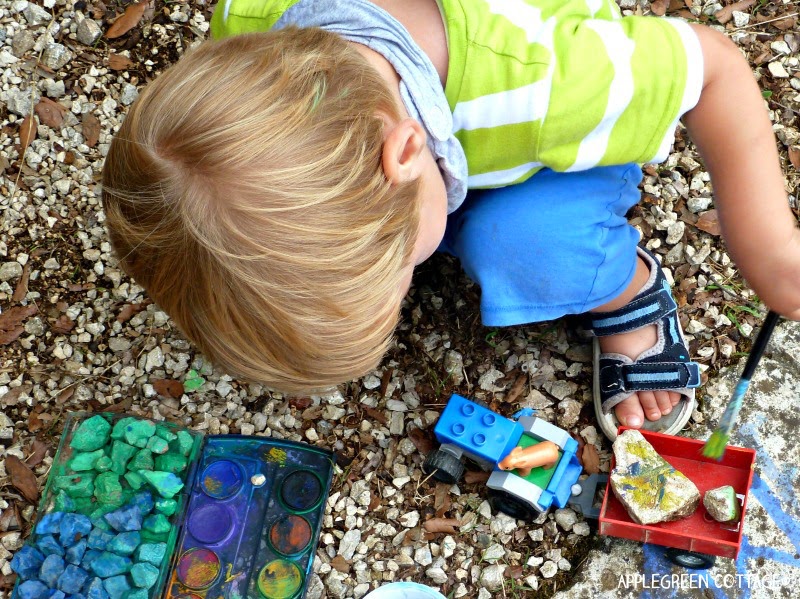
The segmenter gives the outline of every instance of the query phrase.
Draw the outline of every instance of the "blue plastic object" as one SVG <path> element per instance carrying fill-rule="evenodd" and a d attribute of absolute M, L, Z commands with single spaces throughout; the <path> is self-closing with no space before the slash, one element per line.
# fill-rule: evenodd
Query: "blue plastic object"
<path fill-rule="evenodd" d="M 454 444 L 463 450 L 468 457 L 494 463 L 498 462 L 516 446 L 523 432 L 522 426 L 517 423 L 497 414 L 486 408 L 461 396 L 453 394 L 433 431 L 441 444 Z"/>

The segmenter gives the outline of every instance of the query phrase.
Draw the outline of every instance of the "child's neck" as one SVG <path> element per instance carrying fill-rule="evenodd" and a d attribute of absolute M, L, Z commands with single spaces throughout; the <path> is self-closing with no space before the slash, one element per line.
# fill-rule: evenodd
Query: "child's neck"
<path fill-rule="evenodd" d="M 432 62 L 438 74 L 443 87 L 446 85 L 449 60 L 448 50 L 445 30 L 441 14 L 436 0 L 370 0 L 376 5 L 383 9 L 400 22 L 408 31 L 417 44 Z"/>

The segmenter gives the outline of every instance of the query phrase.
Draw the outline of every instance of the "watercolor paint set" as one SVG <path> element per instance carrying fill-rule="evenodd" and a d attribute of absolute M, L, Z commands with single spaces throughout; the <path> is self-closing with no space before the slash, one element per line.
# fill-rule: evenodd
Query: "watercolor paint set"
<path fill-rule="evenodd" d="M 230 435 L 206 436 L 173 424 L 124 415 L 70 413 L 48 479 L 31 536 L 10 562 L 18 577 L 11 599 L 299 599 L 304 597 L 332 478 L 334 454 L 305 444 L 265 437 Z"/>

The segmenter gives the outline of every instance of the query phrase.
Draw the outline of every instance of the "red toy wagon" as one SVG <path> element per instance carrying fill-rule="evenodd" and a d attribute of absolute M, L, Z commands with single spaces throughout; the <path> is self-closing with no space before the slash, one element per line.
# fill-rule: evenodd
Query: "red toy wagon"
<path fill-rule="evenodd" d="M 710 517 L 701 501 L 696 510 L 691 516 L 677 521 L 648 525 L 640 525 L 633 521 L 611 489 L 610 480 L 606 481 L 606 491 L 599 515 L 599 530 L 600 534 L 660 545 L 672 548 L 666 555 L 675 563 L 686 568 L 709 568 L 715 563 L 716 557 L 736 558 L 740 549 L 748 494 L 751 486 L 756 451 L 750 449 L 728 446 L 722 459 L 716 460 L 702 456 L 704 441 L 650 432 L 641 429 L 642 435 L 667 462 L 690 479 L 698 488 L 702 496 L 709 490 L 722 486 L 729 485 L 733 487 L 741 504 L 741 516 L 738 522 L 720 523 Z M 615 464 L 612 457 L 612 470 Z"/>

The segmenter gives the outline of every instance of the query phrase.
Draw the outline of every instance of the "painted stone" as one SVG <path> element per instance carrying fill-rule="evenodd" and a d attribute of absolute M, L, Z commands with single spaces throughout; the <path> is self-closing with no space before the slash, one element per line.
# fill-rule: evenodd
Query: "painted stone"
<path fill-rule="evenodd" d="M 38 578 L 42 582 L 51 588 L 55 588 L 58 579 L 64 571 L 65 567 L 64 559 L 60 556 L 55 554 L 51 554 L 46 557 L 41 566 Z"/>
<path fill-rule="evenodd" d="M 110 599 L 122 599 L 124 596 L 131 588 L 126 576 L 122 575 L 111 577 L 103 581 L 103 585 Z"/>
<path fill-rule="evenodd" d="M 45 514 L 36 526 L 35 531 L 37 535 L 57 534 L 60 530 L 60 522 L 64 515 L 64 513 L 60 511 L 56 511 Z"/>
<path fill-rule="evenodd" d="M 143 470 L 138 472 L 163 498 L 170 499 L 182 489 L 184 485 L 180 478 L 173 473 L 161 471 L 151 471 Z"/>
<path fill-rule="evenodd" d="M 17 590 L 19 599 L 45 599 L 49 597 L 50 591 L 46 585 L 37 580 L 28 580 L 19 585 Z"/>
<path fill-rule="evenodd" d="M 118 506 L 122 503 L 123 495 L 123 489 L 120 482 L 119 477 L 116 472 L 109 471 L 99 474 L 95 480 L 95 496 L 98 502 L 103 505 Z"/>
<path fill-rule="evenodd" d="M 87 516 L 80 514 L 69 513 L 64 515 L 60 523 L 60 544 L 66 548 L 79 541 L 84 537 L 88 536 L 92 530 L 92 525 L 91 520 Z"/>
<path fill-rule="evenodd" d="M 639 524 L 651 524 L 675 520 L 689 516 L 695 511 L 700 500 L 700 494 L 695 484 L 664 460 L 637 430 L 626 430 L 614 440 L 613 447 L 616 465 L 610 476 L 613 491 L 632 519 Z"/>
<path fill-rule="evenodd" d="M 139 531 L 129 531 L 117 534 L 108 544 L 107 550 L 122 556 L 131 556 L 141 542 L 141 535 Z"/>
<path fill-rule="evenodd" d="M 23 580 L 25 580 L 37 577 L 39 571 L 45 558 L 43 554 L 34 547 L 30 545 L 25 545 L 16 552 L 12 559 L 10 564 L 13 571 L 17 573 Z"/>
<path fill-rule="evenodd" d="M 80 451 L 94 451 L 99 449 L 104 446 L 107 442 L 112 429 L 111 425 L 101 415 L 96 415 L 82 422 L 73 435 L 70 445 L 73 449 Z"/>
<path fill-rule="evenodd" d="M 85 595 L 86 599 L 108 599 L 108 594 L 105 590 L 102 579 L 95 576 L 86 587 Z"/>
<path fill-rule="evenodd" d="M 75 565 L 68 564 L 58 579 L 57 584 L 58 589 L 67 594 L 72 595 L 80 592 L 82 588 L 89 576 L 87 572 Z"/>
<path fill-rule="evenodd" d="M 187 459 L 181 455 L 174 453 L 169 453 L 156 456 L 155 461 L 155 469 L 158 471 L 163 471 L 175 473 L 180 473 L 187 468 Z"/>
<path fill-rule="evenodd" d="M 129 558 L 112 553 L 108 551 L 104 551 L 91 563 L 91 568 L 94 573 L 101 578 L 107 578 L 127 573 L 131 569 L 132 562 Z"/>
<path fill-rule="evenodd" d="M 119 532 L 124 532 L 136 530 L 141 530 L 142 526 L 142 513 L 139 505 L 126 505 L 121 508 L 109 513 L 104 516 L 105 520 L 110 524 L 113 529 Z"/>
<path fill-rule="evenodd" d="M 142 543 L 139 547 L 136 553 L 136 560 L 139 562 L 146 562 L 160 567 L 166 553 L 166 543 Z"/>
<path fill-rule="evenodd" d="M 136 454 L 137 450 L 136 448 L 120 440 L 116 440 L 112 445 L 111 458 L 112 463 L 111 470 L 121 476 L 125 474 L 128 461 Z"/>
<path fill-rule="evenodd" d="M 131 569 L 130 573 L 133 583 L 136 587 L 148 589 L 154 585 L 158 579 L 159 573 L 159 569 L 152 564 L 139 562 L 135 564 Z"/>
<path fill-rule="evenodd" d="M 704 506 L 711 517 L 720 522 L 725 522 L 738 521 L 741 513 L 740 506 L 736 493 L 733 487 L 729 485 L 709 490 L 704 494 L 703 501 Z"/>
<path fill-rule="evenodd" d="M 79 565 L 82 560 L 87 548 L 87 539 L 83 538 L 65 550 L 65 561 L 71 564 Z"/>
<path fill-rule="evenodd" d="M 103 449 L 99 449 L 92 452 L 77 452 L 68 465 L 72 470 L 77 472 L 82 471 L 95 470 L 98 461 L 105 456 Z"/>

